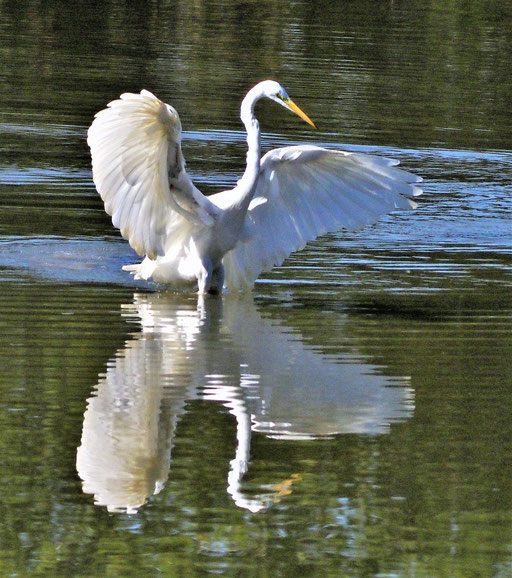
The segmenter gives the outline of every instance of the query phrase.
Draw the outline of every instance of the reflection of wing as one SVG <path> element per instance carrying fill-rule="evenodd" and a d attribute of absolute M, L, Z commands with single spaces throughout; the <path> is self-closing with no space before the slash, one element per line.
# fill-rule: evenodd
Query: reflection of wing
<path fill-rule="evenodd" d="M 369 155 L 330 150 L 308 145 L 276 149 L 269 152 L 263 158 L 256 192 L 247 217 L 248 239 L 244 244 L 240 244 L 224 258 L 227 286 L 231 289 L 252 285 L 261 272 L 270 270 L 274 265 L 280 265 L 289 254 L 304 247 L 306 243 L 325 233 L 343 228 L 353 230 L 375 221 L 382 215 L 398 208 L 407 209 L 416 205 L 410 198 L 420 195 L 422 191 L 410 183 L 421 182 L 421 178 L 394 167 L 397 162 Z"/>
<path fill-rule="evenodd" d="M 158 493 L 167 479 L 173 435 L 179 417 L 184 411 L 185 399 L 194 396 L 186 369 L 186 341 L 182 340 L 180 329 L 173 323 L 193 320 L 188 329 L 193 332 L 195 309 L 189 311 L 186 307 L 174 312 L 174 320 L 163 316 L 160 320 L 143 302 L 138 310 L 145 323 L 145 332 L 127 343 L 125 348 L 108 365 L 106 375 L 98 382 L 96 394 L 88 400 L 88 406 L 84 416 L 82 439 L 77 454 L 77 470 L 83 481 L 83 492 L 94 494 L 96 504 L 107 506 L 109 511 L 135 513 L 151 494 Z"/>
<path fill-rule="evenodd" d="M 240 382 L 248 411 L 252 414 L 253 429 L 270 435 L 301 438 L 347 433 L 384 433 L 388 430 L 390 421 L 404 419 L 412 413 L 411 391 L 407 378 L 390 378 L 385 376 L 355 350 L 327 356 L 320 353 L 311 346 L 306 346 L 297 332 L 273 319 L 262 319 L 250 298 L 226 300 L 224 323 L 241 353 Z M 344 319 L 341 315 L 333 322 L 338 330 Z"/>
<path fill-rule="evenodd" d="M 355 352 L 326 356 L 305 345 L 297 332 L 272 319 L 262 319 L 251 297 L 229 296 L 225 299 L 209 298 L 200 299 L 174 294 L 156 293 L 136 296 L 134 303 L 123 307 L 125 316 L 140 318 L 142 331 L 115 356 L 97 387 L 97 395 L 91 398 L 84 419 L 82 442 L 77 455 L 77 467 L 85 492 L 94 493 L 96 503 L 106 505 L 112 511 L 135 512 L 149 495 L 157 492 L 167 478 L 175 426 L 184 411 L 185 400 L 201 395 L 204 399 L 222 402 L 237 419 L 237 449 L 228 479 L 228 491 L 238 506 L 257 512 L 285 494 L 266 493 L 248 496 L 243 491 L 242 478 L 248 467 L 251 431 L 259 431 L 271 436 L 294 438 L 309 438 L 340 433 L 385 433 L 391 420 L 406 418 L 412 410 L 409 388 L 389 386 L 404 383 L 380 375 L 376 368 Z"/>
<path fill-rule="evenodd" d="M 214 205 L 196 189 L 185 170 L 185 163 L 181 150 L 181 124 L 177 112 L 144 89 L 140 94 L 127 93 L 109 104 L 107 108 L 98 113 L 88 132 L 88 143 L 91 149 L 94 182 L 105 204 L 105 209 L 112 217 L 113 223 L 140 255 L 146 254 L 153 259 L 169 250 L 169 244 L 189 222 L 211 226 L 218 211 Z"/>

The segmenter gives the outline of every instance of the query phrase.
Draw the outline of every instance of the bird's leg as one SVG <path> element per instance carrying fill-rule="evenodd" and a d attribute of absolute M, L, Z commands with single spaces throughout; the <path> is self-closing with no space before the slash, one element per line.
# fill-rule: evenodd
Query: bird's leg
<path fill-rule="evenodd" d="M 211 277 L 211 282 L 209 290 L 209 293 L 217 295 L 221 293 L 223 288 L 224 282 L 224 268 L 221 262 L 213 271 Z"/>
<path fill-rule="evenodd" d="M 206 258 L 200 260 L 199 264 L 199 268 L 197 273 L 198 287 L 198 293 L 205 294 L 209 292 L 211 286 L 212 278 L 212 272 L 213 266 L 211 260 Z"/>

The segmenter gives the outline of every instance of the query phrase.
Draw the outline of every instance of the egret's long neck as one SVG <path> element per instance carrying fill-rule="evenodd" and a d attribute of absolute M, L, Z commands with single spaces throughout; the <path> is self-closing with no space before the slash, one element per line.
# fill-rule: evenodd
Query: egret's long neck
<path fill-rule="evenodd" d="M 248 149 L 246 159 L 246 168 L 242 177 L 238 183 L 240 209 L 247 210 L 255 191 L 259 175 L 261 150 L 260 149 L 260 133 L 259 124 L 254 115 L 254 103 L 263 96 L 257 86 L 248 92 L 241 104 L 241 111 L 240 116 L 247 132 L 247 139 Z"/>

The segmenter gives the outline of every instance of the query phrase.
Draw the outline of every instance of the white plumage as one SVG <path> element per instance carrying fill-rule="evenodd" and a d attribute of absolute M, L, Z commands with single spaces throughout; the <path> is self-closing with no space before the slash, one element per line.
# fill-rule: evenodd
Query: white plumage
<path fill-rule="evenodd" d="M 287 256 L 322 234 L 344 228 L 352 230 L 373 222 L 381 215 L 397 208 L 406 209 L 416 206 L 412 198 L 422 193 L 415 185 L 421 178 L 396 168 L 397 162 L 373 156 L 325 149 L 308 145 L 281 148 L 270 151 L 260 161 L 260 134 L 258 122 L 254 116 L 254 104 L 262 97 L 269 98 L 290 109 L 314 127 L 311 120 L 291 100 L 284 89 L 275 81 L 263 81 L 251 89 L 242 102 L 241 118 L 247 130 L 247 169 L 235 188 L 206 197 L 194 185 L 186 172 L 181 147 L 181 123 L 177 111 L 145 90 L 138 94 L 124 94 L 97 115 L 88 132 L 88 143 L 91 149 L 94 181 L 114 224 L 138 254 L 146 256 L 142 263 L 125 267 L 139 278 L 150 279 L 177 287 L 184 284 L 196 286 L 200 292 L 220 292 L 224 285 L 230 290 L 250 289 L 260 273 L 282 263 Z"/>

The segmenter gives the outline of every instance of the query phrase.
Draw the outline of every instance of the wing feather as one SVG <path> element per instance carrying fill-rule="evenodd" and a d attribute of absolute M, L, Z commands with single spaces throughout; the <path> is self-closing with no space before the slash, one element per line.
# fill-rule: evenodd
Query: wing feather
<path fill-rule="evenodd" d="M 363 154 L 329 150 L 307 145 L 275 149 L 266 154 L 262 160 L 259 179 L 255 196 L 249 208 L 246 221 L 247 229 L 246 241 L 238 245 L 225 256 L 226 284 L 230 289 L 250 288 L 260 273 L 282 263 L 291 253 L 304 247 L 306 243 L 325 233 L 341 229 L 355 230 L 374 222 L 382 215 L 396 209 L 409 209 L 416 206 L 412 199 L 422 193 L 416 185 L 422 179 L 396 167 L 397 161 Z"/>
<path fill-rule="evenodd" d="M 182 227 L 184 220 L 203 226 L 211 226 L 219 210 L 198 191 L 186 173 L 184 160 L 181 151 L 181 125 L 177 112 L 144 89 L 140 94 L 125 93 L 97 114 L 88 132 L 88 143 L 91 150 L 94 182 L 105 204 L 105 209 L 112 217 L 113 224 L 120 229 L 122 234 L 140 255 L 146 254 L 152 259 L 164 254 L 176 229 Z M 174 175 L 171 184 L 169 175 Z"/>

